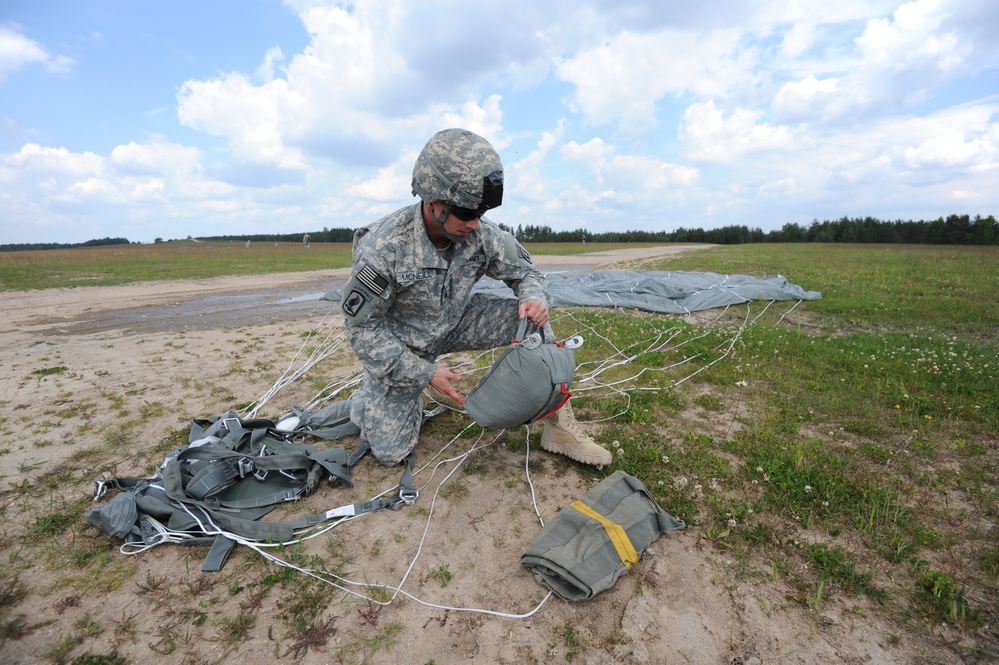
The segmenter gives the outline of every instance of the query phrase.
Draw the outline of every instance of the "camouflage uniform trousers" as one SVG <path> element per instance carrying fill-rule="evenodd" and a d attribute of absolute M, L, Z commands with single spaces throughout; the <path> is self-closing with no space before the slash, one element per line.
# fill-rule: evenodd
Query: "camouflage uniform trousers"
<path fill-rule="evenodd" d="M 376 383 L 365 372 L 364 383 L 351 397 L 350 419 L 361 429 L 361 440 L 369 445 L 373 455 L 382 465 L 391 466 L 397 464 L 407 457 L 416 446 L 422 421 L 421 389 L 416 391 L 402 390 Z M 518 325 L 518 304 L 516 300 L 489 294 L 474 294 L 458 325 L 433 348 L 418 353 L 425 359 L 433 361 L 441 355 L 453 352 L 490 349 L 508 345 L 516 334 Z"/>

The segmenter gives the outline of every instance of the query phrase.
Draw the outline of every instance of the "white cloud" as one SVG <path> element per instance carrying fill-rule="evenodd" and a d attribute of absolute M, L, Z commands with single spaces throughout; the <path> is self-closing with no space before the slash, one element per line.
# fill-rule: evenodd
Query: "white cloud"
<path fill-rule="evenodd" d="M 275 64 L 285 61 L 284 55 L 282 49 L 278 46 L 269 48 L 264 56 L 264 60 L 256 71 L 256 76 L 265 82 L 271 82 L 275 77 Z"/>
<path fill-rule="evenodd" d="M 540 209 L 546 224 L 551 223 L 553 228 L 566 230 L 580 228 L 601 228 L 601 222 L 613 220 L 615 216 L 608 205 L 616 199 L 617 195 L 613 190 L 607 189 L 592 190 L 584 187 L 573 186 L 547 199 Z M 518 220 L 533 220 L 539 209 L 530 205 L 518 210 Z"/>
<path fill-rule="evenodd" d="M 159 178 L 154 178 L 147 181 L 135 183 L 131 193 L 130 199 L 137 202 L 142 201 L 166 201 L 165 192 L 165 183 L 163 179 Z"/>
<path fill-rule="evenodd" d="M 699 172 L 696 168 L 669 163 L 658 159 L 642 156 L 618 156 L 607 166 L 606 172 L 610 174 L 608 179 L 631 189 L 638 185 L 637 190 L 648 192 L 659 191 L 671 188 L 682 188 L 694 185 L 699 178 Z"/>
<path fill-rule="evenodd" d="M 226 138 L 237 157 L 250 162 L 275 164 L 284 168 L 305 168 L 310 155 L 330 158 L 341 163 L 361 163 L 382 166 L 390 161 L 386 145 L 396 146 L 400 134 L 418 133 L 430 123 L 411 120 L 406 112 L 393 119 L 377 112 L 378 97 L 406 83 L 407 67 L 391 44 L 393 11 L 372 5 L 359 6 L 352 12 L 340 7 L 311 3 L 299 15 L 311 37 L 310 44 L 283 68 L 281 79 L 273 69 L 274 50 L 262 68 L 266 82 L 257 86 L 244 74 L 233 72 L 211 81 L 187 81 L 179 94 L 178 116 L 182 124 Z M 388 35 L 379 34 L 378 27 L 388 27 Z"/>
<path fill-rule="evenodd" d="M 781 51 L 784 56 L 790 58 L 795 58 L 799 56 L 813 44 L 815 37 L 816 24 L 814 20 L 799 20 L 794 23 L 791 29 L 786 32 L 781 43 Z"/>
<path fill-rule="evenodd" d="M 840 87 L 840 79 L 835 77 L 819 79 L 810 74 L 799 81 L 785 83 L 778 92 L 774 100 L 773 106 L 776 113 L 783 119 L 790 121 L 803 121 L 808 120 L 819 113 L 821 108 L 828 108 L 832 100 L 840 99 L 844 95 L 836 93 Z"/>
<path fill-rule="evenodd" d="M 630 155 L 617 156 L 613 146 L 607 145 L 601 138 L 594 138 L 583 145 L 571 140 L 561 150 L 561 154 L 568 160 L 582 163 L 592 171 L 596 183 L 615 193 L 611 196 L 605 191 L 601 193 L 600 199 L 612 198 L 618 201 L 632 201 L 659 207 L 651 201 L 662 201 L 663 194 L 672 190 L 685 190 L 696 184 L 701 174 L 696 168 L 671 163 L 651 157 Z"/>
<path fill-rule="evenodd" d="M 442 109 L 443 128 L 456 127 L 465 128 L 478 134 L 487 140 L 498 152 L 509 145 L 509 139 L 502 136 L 502 123 L 503 115 L 501 107 L 502 96 L 494 94 L 489 96 L 481 107 L 474 99 L 465 102 L 457 112 Z"/>
<path fill-rule="evenodd" d="M 684 123 L 680 130 L 680 137 L 686 143 L 684 153 L 691 159 L 711 162 L 730 163 L 759 151 L 787 149 L 793 147 L 794 139 L 790 130 L 786 127 L 757 122 L 762 115 L 761 111 L 738 108 L 727 119 L 723 117 L 722 109 L 718 108 L 713 101 L 691 104 L 684 113 Z"/>
<path fill-rule="evenodd" d="M 197 149 L 158 140 L 147 144 L 130 143 L 115 148 L 107 159 L 91 152 L 77 153 L 67 149 L 28 144 L 16 153 L 0 156 L 0 179 L 15 193 L 3 202 L 7 223 L 22 225 L 41 218 L 58 227 L 73 220 L 90 234 L 88 238 L 152 233 L 169 237 L 181 237 L 179 220 L 198 217 L 204 212 L 245 208 L 246 202 L 235 196 L 236 189 L 204 176 Z M 158 225 L 108 231 L 109 227 L 144 219 Z"/>
<path fill-rule="evenodd" d="M 80 177 L 85 175 L 104 172 L 104 159 L 92 152 L 74 153 L 65 148 L 52 148 L 30 143 L 25 145 L 16 153 L 3 156 L 1 163 L 7 167 L 14 168 L 19 172 L 31 176 L 46 175 L 52 177 Z"/>
<path fill-rule="evenodd" d="M 553 131 L 544 131 L 533 150 L 525 158 L 504 166 L 506 174 L 512 174 L 512 178 L 507 176 L 506 192 L 514 192 L 520 198 L 536 202 L 545 200 L 547 196 L 546 177 L 543 166 L 552 149 L 560 142 L 565 130 L 565 121 L 561 118 Z"/>
<path fill-rule="evenodd" d="M 201 156 L 198 148 L 188 147 L 163 141 L 141 144 L 132 141 L 125 145 L 117 146 L 112 150 L 109 161 L 119 173 L 129 175 L 196 174 L 201 172 Z"/>
<path fill-rule="evenodd" d="M 594 138 L 584 144 L 580 144 L 572 140 L 562 147 L 560 151 L 563 157 L 569 160 L 582 163 L 592 171 L 598 183 L 603 184 L 603 172 L 607 162 L 607 158 L 613 154 L 614 148 L 608 145 L 600 138 Z"/>
<path fill-rule="evenodd" d="M 999 171 L 999 122 L 993 121 L 999 114 L 999 105 L 973 105 L 940 112 L 925 119 L 909 119 L 905 123 L 912 133 L 909 145 L 902 149 L 905 165 L 912 169 L 964 169 L 970 171 Z"/>
<path fill-rule="evenodd" d="M 792 177 L 787 177 L 767 182 L 760 186 L 760 192 L 766 194 L 785 195 L 793 192 L 798 189 L 796 179 Z"/>
<path fill-rule="evenodd" d="M 44 62 L 51 57 L 41 45 L 8 26 L 0 26 L 0 81 L 5 80 L 9 73 L 25 65 L 35 62 Z"/>
<path fill-rule="evenodd" d="M 620 134 L 629 136 L 647 131 L 657 126 L 656 103 L 666 94 L 680 95 L 689 93 L 706 98 L 723 97 L 736 86 L 752 78 L 750 52 L 738 49 L 740 34 L 734 30 L 720 30 L 705 34 L 667 30 L 646 34 L 622 32 L 601 45 L 590 49 L 561 63 L 557 70 L 559 77 L 575 85 L 573 104 L 591 123 L 598 124 L 617 121 Z"/>
<path fill-rule="evenodd" d="M 774 99 L 773 110 L 780 120 L 804 122 L 853 121 L 882 112 L 911 107 L 931 99 L 944 84 L 959 76 L 975 72 L 987 63 L 997 64 L 999 25 L 993 10 L 980 0 L 913 0 L 897 7 L 890 18 L 873 18 L 868 20 L 862 33 L 854 40 L 858 61 L 841 75 L 810 75 L 784 83 Z M 968 29 L 977 22 L 988 28 Z"/>
<path fill-rule="evenodd" d="M 72 58 L 68 56 L 59 55 L 51 58 L 46 61 L 46 68 L 49 72 L 57 74 L 68 74 L 76 67 L 76 61 Z"/>
<path fill-rule="evenodd" d="M 66 73 L 72 70 L 75 63 L 73 59 L 66 56 L 53 56 L 40 44 L 34 40 L 27 37 L 20 31 L 19 26 L 9 24 L 5 26 L 0 26 L 0 82 L 5 81 L 10 73 L 24 66 L 34 63 L 43 63 L 51 73 Z"/>
<path fill-rule="evenodd" d="M 287 109 L 301 108 L 307 101 L 289 89 L 284 79 L 275 79 L 261 86 L 254 86 L 245 74 L 231 73 L 221 78 L 207 81 L 187 81 L 178 94 L 178 119 L 183 125 L 215 135 L 227 137 L 234 156 L 251 162 L 271 163 L 284 168 L 304 168 L 304 157 L 298 149 L 286 145 L 284 139 Z"/>
<path fill-rule="evenodd" d="M 407 152 L 394 164 L 377 170 L 375 177 L 348 187 L 344 193 L 348 196 L 352 196 L 379 202 L 399 201 L 400 199 L 410 195 L 413 169 L 418 152 Z"/>
<path fill-rule="evenodd" d="M 291 57 L 279 71 L 273 67 L 278 52 L 271 49 L 256 74 L 265 83 L 255 84 L 246 75 L 235 71 L 210 81 L 187 81 L 180 93 L 178 118 L 187 126 L 224 137 L 242 160 L 278 164 L 286 168 L 302 168 L 312 157 L 324 158 L 345 166 L 385 167 L 398 156 L 399 146 L 412 144 L 415 137 L 428 137 L 435 130 L 461 123 L 488 138 L 502 150 L 500 95 L 481 95 L 481 86 L 512 70 L 538 72 L 537 63 L 546 61 L 539 46 L 546 43 L 536 29 L 524 29 L 535 11 L 527 6 L 513 13 L 501 2 L 460 4 L 427 2 L 419 5 L 386 0 L 354 4 L 309 2 L 293 3 L 311 40 L 305 50 Z M 488 25 L 489 30 L 470 31 L 453 27 Z M 448 18 L 446 27 L 437 19 L 445 10 Z M 504 21 L 495 20 L 501 11 Z"/>
<path fill-rule="evenodd" d="M 808 223 L 812 218 L 833 219 L 843 216 L 871 216 L 887 219 L 928 219 L 956 212 L 992 214 L 997 201 L 994 184 L 999 168 L 999 104 L 973 104 L 921 116 L 887 117 L 844 132 L 813 133 L 807 149 L 760 155 L 732 167 L 731 181 L 739 184 L 737 209 L 742 209 L 747 219 L 765 221 L 778 227 L 785 222 Z"/>

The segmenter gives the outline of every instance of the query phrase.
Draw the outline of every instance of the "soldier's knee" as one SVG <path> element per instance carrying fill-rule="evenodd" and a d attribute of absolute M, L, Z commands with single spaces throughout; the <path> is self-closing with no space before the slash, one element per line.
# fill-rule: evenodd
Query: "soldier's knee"
<path fill-rule="evenodd" d="M 384 466 L 389 467 L 395 466 L 399 464 L 410 454 L 411 450 L 404 450 L 393 447 L 378 446 L 369 444 L 371 448 L 371 454 L 378 462 Z"/>

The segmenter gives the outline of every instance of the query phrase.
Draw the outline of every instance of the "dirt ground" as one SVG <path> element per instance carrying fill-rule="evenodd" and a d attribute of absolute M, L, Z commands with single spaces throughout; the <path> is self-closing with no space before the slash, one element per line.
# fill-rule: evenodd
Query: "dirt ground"
<path fill-rule="evenodd" d="M 696 526 L 662 536 L 613 589 L 579 605 L 548 599 L 518 559 L 539 530 L 522 453 L 513 453 L 507 445 L 523 431 L 477 440 L 462 438 L 436 458 L 445 437 L 466 416 L 447 413 L 428 423 L 416 453 L 420 465 L 452 458 L 476 446 L 453 477 L 456 460 L 416 476 L 422 495 L 414 508 L 368 514 L 306 543 L 298 560 L 305 566 L 313 553 L 338 560 L 355 596 L 318 583 L 313 588 L 336 597 L 319 618 L 326 629 L 309 639 L 289 631 L 289 615 L 307 610 L 277 584 L 264 591 L 263 579 L 279 570 L 240 546 L 220 574 L 199 572 L 207 548 L 166 545 L 129 557 L 97 529 L 78 523 L 53 542 L 25 548 L 19 544 L 58 503 L 80 501 L 87 484 L 45 482 L 61 473 L 111 472 L 119 476 L 151 476 L 149 449 L 193 419 L 214 416 L 261 397 L 298 354 L 308 331 L 316 329 L 332 307 L 318 295 L 344 282 L 346 271 L 322 272 L 188 280 L 0 294 L 4 323 L 0 338 L 0 412 L 6 440 L 0 459 L 4 533 L 0 563 L 14 572 L 24 591 L 2 619 L 20 617 L 21 635 L 0 640 L 0 663 L 68 662 L 83 653 L 120 653 L 129 662 L 193 663 L 286 661 L 445 664 L 464 662 L 529 663 L 960 663 L 957 653 L 883 622 L 884 614 L 835 600 L 817 613 L 787 599 L 779 581 L 746 582 L 724 552 L 702 538 Z M 571 465 L 547 453 L 531 451 L 530 477 L 541 514 L 548 519 L 590 489 Z M 399 472 L 382 468 L 368 458 L 354 470 L 355 489 L 327 486 L 290 510 L 309 515 L 393 487 Z M 277 416 L 309 400 L 326 381 L 352 375 L 358 367 L 343 355 L 274 396 L 260 415 Z M 537 257 L 541 269 L 579 271 L 622 265 L 653 255 L 665 256 L 687 247 L 665 247 L 562 257 Z M 107 560 L 96 579 L 81 579 L 75 559 L 96 547 Z M 363 598 L 385 599 L 401 584 L 404 592 L 382 607 Z M 114 449 L 111 460 L 89 451 Z"/>

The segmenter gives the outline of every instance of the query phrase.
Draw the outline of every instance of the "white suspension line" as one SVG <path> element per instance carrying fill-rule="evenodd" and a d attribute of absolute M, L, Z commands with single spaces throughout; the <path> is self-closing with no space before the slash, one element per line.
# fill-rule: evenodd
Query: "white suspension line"
<path fill-rule="evenodd" d="M 433 464 L 430 477 L 419 489 L 428 487 L 441 466 L 457 462 L 436 486 L 419 545 L 404 575 L 397 585 L 365 583 L 348 580 L 327 571 L 318 571 L 297 567 L 266 551 L 265 547 L 272 548 L 296 543 L 325 533 L 343 523 L 363 516 L 343 518 L 332 523 L 309 528 L 316 532 L 285 544 L 264 544 L 238 537 L 234 534 L 223 534 L 249 547 L 277 565 L 294 569 L 349 594 L 382 606 L 390 605 L 400 595 L 411 599 L 424 606 L 450 611 L 479 613 L 507 618 L 527 618 L 539 611 L 552 596 L 550 591 L 533 610 L 522 614 L 509 613 L 479 608 L 453 607 L 425 601 L 404 590 L 404 586 L 421 555 L 429 532 L 441 488 L 457 471 L 469 455 L 495 443 L 504 431 L 499 431 L 490 443 L 480 446 L 484 430 L 467 452 L 433 463 L 474 424 L 470 424 L 461 430 L 426 463 L 414 472 L 414 476 L 426 470 Z M 595 365 L 594 369 L 582 375 L 579 381 L 596 384 L 578 389 L 578 392 L 590 392 L 592 397 L 607 395 L 623 396 L 626 401 L 625 409 L 611 416 L 588 422 L 613 420 L 628 412 L 631 406 L 631 391 L 663 391 L 679 385 L 731 355 L 747 327 L 756 323 L 775 301 L 771 301 L 751 320 L 751 301 L 747 301 L 747 313 L 732 335 L 720 343 L 712 350 L 724 349 L 721 354 L 687 375 L 662 388 L 622 386 L 635 381 L 647 371 L 667 371 L 693 362 L 703 354 L 694 354 L 663 367 L 646 367 L 629 377 L 605 383 L 597 378 L 612 368 L 629 364 L 649 353 L 675 351 L 709 335 L 710 330 L 673 344 L 684 330 L 679 327 L 673 327 L 622 348 L 592 326 L 584 325 L 569 311 L 559 318 L 569 318 L 581 326 L 584 330 L 608 344 L 614 351 L 609 357 L 579 365 Z M 307 370 L 339 349 L 345 337 L 341 335 L 334 340 L 333 348 L 319 353 L 315 351 L 300 369 L 292 371 L 293 364 L 268 395 L 268 399 Z M 347 379 L 330 383 L 316 397 L 312 403 L 322 403 L 360 382 L 362 374 L 358 373 Z M 526 428 L 525 476 L 530 488 L 533 508 L 540 523 L 544 526 L 529 468 L 530 442 L 530 429 Z M 488 350 L 456 365 L 454 372 L 467 374 L 479 370 L 477 361 L 487 355 L 494 355 L 497 350 Z M 379 600 L 349 588 L 352 586 L 380 589 L 393 593 L 388 601 Z M 730 308 L 726 306 L 720 314 L 705 325 L 711 325 L 721 320 Z M 180 534 L 167 532 L 164 540 L 184 537 Z M 781 316 L 777 324 L 799 304 L 800 300 Z M 254 413 L 265 403 L 265 398 L 255 406 Z M 594 393 L 598 390 L 609 391 L 605 393 Z M 644 344 L 644 349 L 634 350 Z M 387 490 L 380 497 L 393 491 Z"/>

